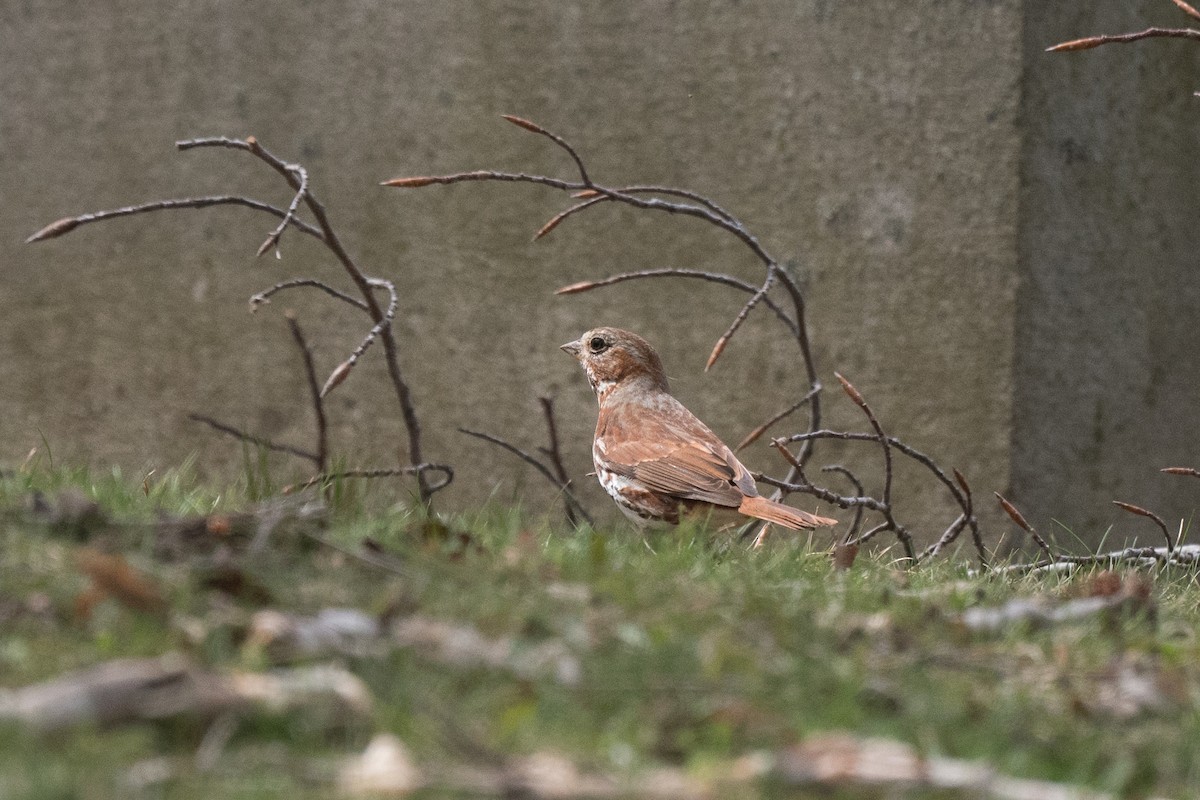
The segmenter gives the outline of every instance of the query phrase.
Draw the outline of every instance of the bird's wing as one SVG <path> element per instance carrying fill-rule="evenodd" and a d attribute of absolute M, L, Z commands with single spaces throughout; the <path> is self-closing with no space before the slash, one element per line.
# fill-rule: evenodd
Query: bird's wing
<path fill-rule="evenodd" d="M 612 435 L 604 436 L 605 445 L 599 456 L 607 468 L 623 476 L 635 479 L 650 489 L 682 499 L 697 500 L 737 508 L 745 497 L 757 495 L 757 489 L 748 471 L 725 445 L 698 419 L 680 404 L 674 402 L 666 414 L 640 415 L 635 426 L 629 419 L 613 418 L 609 427 Z"/>

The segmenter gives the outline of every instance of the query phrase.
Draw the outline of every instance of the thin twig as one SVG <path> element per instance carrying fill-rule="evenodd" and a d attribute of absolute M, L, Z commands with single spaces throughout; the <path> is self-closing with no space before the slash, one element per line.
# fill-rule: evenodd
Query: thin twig
<path fill-rule="evenodd" d="M 1166 540 L 1167 555 L 1170 556 L 1173 548 L 1173 544 L 1171 536 L 1163 519 L 1158 515 L 1144 508 L 1131 504 L 1113 500 L 1113 504 L 1125 511 L 1133 514 L 1151 519 L 1161 530 Z"/>
<path fill-rule="evenodd" d="M 884 486 L 882 496 L 883 512 L 887 526 L 894 530 L 901 542 L 909 559 L 916 559 L 911 536 L 895 519 L 892 508 L 893 463 L 891 449 L 888 439 L 872 409 L 858 390 L 842 374 L 834 373 L 848 397 L 863 411 L 876 434 L 876 438 L 882 449 L 884 457 Z M 865 533 L 858 543 L 864 542 L 870 537 Z M 871 531 L 869 535 L 874 535 L 875 531 Z"/>
<path fill-rule="evenodd" d="M 318 280 L 302 278 L 297 278 L 280 282 L 262 291 L 251 296 L 249 300 L 251 311 L 255 311 L 262 305 L 269 303 L 272 296 L 281 291 L 298 287 L 309 287 L 318 289 L 333 297 L 349 304 L 364 311 L 368 310 L 367 304 L 363 301 L 346 294 Z"/>
<path fill-rule="evenodd" d="M 571 491 L 567 482 L 563 482 L 543 463 L 528 453 L 503 439 L 491 434 L 460 427 L 459 432 L 488 442 L 498 446 L 514 454 L 532 466 L 559 490 L 567 503 L 574 507 L 577 513 L 590 525 L 595 526 L 593 521 L 582 505 Z"/>
<path fill-rule="evenodd" d="M 820 469 L 825 472 L 835 472 L 847 478 L 854 487 L 859 497 L 865 494 L 864 486 L 854 473 L 843 465 L 828 465 Z M 864 506 L 855 506 L 855 515 L 852 524 L 843 539 L 843 544 L 849 543 L 856 535 L 860 526 L 864 512 Z"/>
<path fill-rule="evenodd" d="M 743 438 L 734 449 L 734 453 L 739 452 L 756 441 L 774 425 L 781 421 L 811 401 L 814 396 L 823 389 L 819 383 L 809 390 L 798 402 L 778 413 L 754 429 Z"/>
<path fill-rule="evenodd" d="M 1002 508 L 1014 522 L 1031 536 L 1050 562 L 1054 562 L 1056 557 L 1045 540 L 1039 535 L 1031 524 L 1025 518 L 1023 514 L 1009 501 L 997 492 L 993 492 Z"/>
<path fill-rule="evenodd" d="M 627 281 L 639 279 L 673 277 L 698 279 L 731 287 L 752 294 L 759 292 L 758 287 L 729 275 L 698 270 L 678 268 L 664 268 L 660 269 L 622 273 L 597 280 L 580 282 L 561 287 L 555 291 L 556 295 L 581 293 Z M 769 297 L 764 296 L 762 301 L 790 331 L 794 337 L 798 335 L 794 321 Z"/>
<path fill-rule="evenodd" d="M 570 480 L 562 460 L 553 405 L 553 397 L 543 396 L 539 398 L 547 428 L 548 446 L 539 448 L 540 452 L 548 458 L 561 487 L 569 486 Z M 577 526 L 579 520 L 577 512 L 573 504 L 565 503 L 568 524 L 573 528 Z"/>
<path fill-rule="evenodd" d="M 315 464 L 319 463 L 319 455 L 290 445 L 277 443 L 272 440 L 251 434 L 202 414 L 191 413 L 187 416 L 190 420 L 202 423 L 218 431 L 238 439 L 264 448 L 271 451 L 286 453 L 311 461 Z"/>
<path fill-rule="evenodd" d="M 733 336 L 741 326 L 755 306 L 764 299 L 774 283 L 777 270 L 773 264 L 768 267 L 767 276 L 762 285 L 743 306 L 727 329 L 716 342 L 705 365 L 704 370 L 708 372 L 716 362 Z"/>
<path fill-rule="evenodd" d="M 284 219 L 288 219 L 288 212 L 276 206 L 243 196 L 228 195 L 162 200 L 108 210 L 98 211 L 60 219 L 26 238 L 25 243 L 33 243 L 61 236 L 85 224 L 139 214 L 165 210 L 188 209 L 200 209 L 222 205 L 238 205 L 265 212 Z M 305 233 L 319 239 L 323 237 L 319 229 L 301 220 L 291 217 L 288 223 Z"/>
<path fill-rule="evenodd" d="M 308 175 L 306 170 L 298 164 L 287 165 L 296 177 L 298 186 L 284 218 L 270 234 L 260 247 L 256 255 L 260 258 L 268 249 L 275 248 L 276 258 L 280 257 L 278 245 L 284 231 L 289 223 L 295 216 L 301 202 L 308 194 Z"/>
<path fill-rule="evenodd" d="M 287 494 L 309 488 L 322 483 L 343 479 L 370 479 L 401 476 L 418 475 L 431 471 L 443 472 L 443 481 L 429 485 L 431 493 L 441 490 L 452 482 L 454 475 L 454 469 L 448 465 L 427 462 L 415 465 L 393 468 L 363 469 L 353 469 L 315 475 L 301 483 L 286 486 L 282 493 Z"/>
<path fill-rule="evenodd" d="M 1114 35 L 1101 35 L 1072 40 L 1048 47 L 1044 52 L 1062 52 L 1084 50 L 1112 43 L 1129 43 L 1150 38 L 1185 38 L 1200 41 L 1200 30 L 1151 27 L 1140 32 Z"/>
<path fill-rule="evenodd" d="M 385 314 L 374 295 L 372 280 L 364 274 L 350 255 L 333 228 L 324 205 L 310 192 L 304 192 L 304 202 L 316 220 L 324 244 L 334 255 L 355 284 L 367 305 L 369 314 L 376 326 L 384 320 Z M 398 351 L 390 325 L 383 327 L 383 343 L 387 368 L 404 420 L 408 436 L 408 461 L 421 464 L 421 433 L 410 391 L 399 366 Z M 226 137 L 207 137 L 176 142 L 176 146 L 180 151 L 208 147 L 229 148 L 249 152 L 277 171 L 295 191 L 300 191 L 300 183 L 291 166 L 261 146 L 253 136 L 243 140 Z M 416 471 L 420 502 L 428 504 L 435 489 L 428 485 L 424 471 Z"/>
<path fill-rule="evenodd" d="M 580 174 L 580 178 L 583 184 L 590 187 L 592 183 L 582 160 L 574 148 L 560 136 L 526 119 L 513 115 L 503 114 L 502 118 L 524 129 L 546 137 L 568 153 L 575 163 Z"/>
<path fill-rule="evenodd" d="M 293 312 L 289 311 L 284 314 L 294 340 L 301 352 L 317 429 L 317 446 L 315 462 L 318 471 L 323 472 L 327 469 L 328 450 L 327 421 L 316 373 L 313 355 Z"/>

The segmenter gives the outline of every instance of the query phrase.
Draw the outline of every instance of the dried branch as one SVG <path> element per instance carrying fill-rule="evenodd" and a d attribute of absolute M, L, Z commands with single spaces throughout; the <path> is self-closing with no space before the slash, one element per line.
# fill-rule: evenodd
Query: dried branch
<path fill-rule="evenodd" d="M 1129 43 L 1149 38 L 1185 38 L 1200 41 L 1200 30 L 1190 29 L 1178 29 L 1153 27 L 1139 32 L 1115 35 L 1101 35 L 1072 40 L 1048 47 L 1044 52 L 1064 52 L 1090 49 L 1107 44 L 1116 43 Z"/>
<path fill-rule="evenodd" d="M 425 462 L 420 464 L 394 468 L 356 469 L 343 470 L 315 475 L 301 483 L 287 486 L 281 491 L 286 494 L 306 489 L 316 485 L 347 478 L 370 479 L 411 475 L 418 476 L 430 471 L 435 471 L 443 473 L 443 480 L 437 483 L 428 485 L 431 493 L 441 490 L 453 482 L 454 470 L 450 465 Z"/>
<path fill-rule="evenodd" d="M 189 413 L 187 419 L 205 424 L 213 429 L 247 443 L 264 448 L 271 451 L 284 453 L 305 459 L 316 464 L 320 463 L 318 454 L 289 445 L 278 443 L 270 439 L 245 432 L 235 427 L 228 425 L 208 416 L 197 413 Z"/>
<path fill-rule="evenodd" d="M 296 319 L 295 313 L 289 310 L 284 314 L 294 340 L 302 355 L 309 392 L 317 428 L 317 446 L 314 462 L 319 472 L 324 472 L 327 466 L 328 452 L 327 420 L 316 374 L 313 354 Z"/>
<path fill-rule="evenodd" d="M 1131 547 L 1120 550 L 1083 556 L 1061 554 L 1051 561 L 1044 560 L 1032 563 L 1021 563 L 992 568 L 997 574 L 1033 574 L 1071 572 L 1080 567 L 1111 567 L 1126 565 L 1138 567 L 1171 566 L 1186 568 L 1195 568 L 1200 565 L 1200 545 L 1195 544 L 1183 545 L 1176 544 L 1169 555 L 1165 547 Z"/>
<path fill-rule="evenodd" d="M 734 449 L 734 453 L 739 452 L 756 441 L 774 425 L 809 403 L 823 387 L 819 383 L 814 386 L 796 403 L 773 416 L 746 435 Z"/>
<path fill-rule="evenodd" d="M 854 473 L 843 465 L 828 465 L 821 468 L 825 472 L 835 472 L 847 478 L 853 486 L 860 497 L 865 494 L 864 486 Z M 862 521 L 865 506 L 856 504 L 854 520 L 843 538 L 843 545 L 849 544 L 856 536 Z"/>
<path fill-rule="evenodd" d="M 213 196 L 163 200 L 84 214 L 57 220 L 25 239 L 26 244 L 47 240 L 64 235 L 85 224 L 139 214 L 164 210 L 187 209 L 199 209 L 222 205 L 239 205 L 268 213 L 287 220 L 289 224 L 309 235 L 319 239 L 323 237 L 319 229 L 301 220 L 288 216 L 288 212 L 273 205 L 247 197 L 232 195 Z"/>
<path fill-rule="evenodd" d="M 494 444 L 514 454 L 532 466 L 559 490 L 567 504 L 589 525 L 594 526 L 594 522 L 586 510 L 570 490 L 569 485 L 570 481 L 563 481 L 549 468 L 539 460 L 528 453 L 503 439 L 491 434 L 459 427 L 459 432 Z"/>
<path fill-rule="evenodd" d="M 720 284 L 753 294 L 757 293 L 759 288 L 731 276 L 723 274 L 690 269 L 666 268 L 660 269 L 623 273 L 592 281 L 585 281 L 561 287 L 555 291 L 556 295 L 581 293 L 631 280 L 667 277 L 693 278 Z M 798 335 L 794 321 L 773 301 L 768 297 L 764 297 L 762 301 L 790 331 L 794 336 Z"/>
<path fill-rule="evenodd" d="M 280 282 L 263 291 L 251 296 L 249 302 L 251 311 L 255 312 L 262 305 L 269 303 L 272 296 L 281 291 L 298 287 L 307 287 L 319 289 L 329 295 L 364 311 L 368 310 L 367 304 L 363 301 L 346 294 L 318 280 L 302 278 L 297 278 Z"/>
<path fill-rule="evenodd" d="M 817 385 L 816 371 L 808 339 L 805 303 L 798 284 L 773 258 L 744 224 L 716 204 L 690 192 L 652 187 L 613 188 L 600 185 L 591 180 L 577 151 L 560 136 L 523 118 L 506 115 L 504 119 L 525 129 L 548 138 L 569 153 L 579 169 L 581 181 L 569 181 L 546 176 L 488 170 L 480 170 L 437 176 L 402 177 L 386 181 L 382 185 L 401 188 L 412 188 L 477 181 L 497 181 L 530 183 L 575 193 L 575 197 L 585 201 L 551 220 L 539 233 L 543 235 L 569 215 L 599 202 L 602 197 L 637 208 L 696 217 L 730 233 L 743 242 L 767 269 L 766 284 L 778 279 L 792 299 L 795 315 L 790 327 L 800 347 L 810 387 Z M 723 339 L 717 342 L 709 367 L 719 354 L 753 307 L 765 297 L 768 285 L 764 289 L 754 288 L 752 302 L 743 307 Z M 815 395 L 810 404 L 810 430 L 820 426 L 820 397 Z M 645 194 L 657 194 L 684 198 L 691 202 L 677 202 Z M 575 285 L 559 292 L 584 291 L 583 285 Z M 811 446 L 806 444 L 801 459 L 802 463 L 808 456 Z"/>
<path fill-rule="evenodd" d="M 199 148 L 224 148 L 248 152 L 280 174 L 295 193 L 287 209 L 242 196 L 228 195 L 165 200 L 61 219 L 41 229 L 25 241 L 35 242 L 64 235 L 82 224 L 155 211 L 230 205 L 244 206 L 276 216 L 280 221 L 258 250 L 258 256 L 274 247 L 278 257 L 278 244 L 284 232 L 291 226 L 319 240 L 335 257 L 362 295 L 362 300 L 355 299 L 320 281 L 304 278 L 283 281 L 250 298 L 252 311 L 264 303 L 276 292 L 297 287 L 315 288 L 365 311 L 372 319 L 373 327 L 357 350 L 333 372 L 323 388 L 325 394 L 348 377 L 354 363 L 376 337 L 382 338 L 388 372 L 401 410 L 408 438 L 408 461 L 422 465 L 421 433 L 409 389 L 400 369 L 397 348 L 391 326 L 396 306 L 396 290 L 390 282 L 366 276 L 351 257 L 333 228 L 323 204 L 310 191 L 308 173 L 302 165 L 285 162 L 261 146 L 255 138 L 204 137 L 176 142 L 177 150 L 184 151 Z M 217 429 L 241 439 L 313 460 L 317 455 L 262 439 L 206 418 L 199 418 Z M 435 489 L 429 485 L 423 469 L 416 474 L 421 503 L 428 504 Z M 378 302 L 373 289 L 388 288 L 391 299 L 386 311 Z M 302 203 L 315 218 L 315 225 L 299 220 L 298 213 Z"/>
<path fill-rule="evenodd" d="M 848 396 L 863 412 L 876 433 L 876 439 L 882 448 L 884 459 L 884 483 L 881 512 L 885 518 L 885 522 L 863 535 L 851 544 L 862 544 L 876 534 L 886 530 L 892 530 L 901 542 L 909 559 L 915 559 L 911 534 L 896 521 L 892 509 L 893 462 L 889 438 L 884 432 L 876 416 L 859 391 L 840 373 L 835 372 L 835 376 Z"/>
<path fill-rule="evenodd" d="M 1161 517 L 1154 513 L 1144 508 L 1131 504 L 1113 500 L 1113 504 L 1126 511 L 1133 514 L 1151 519 L 1159 528 L 1162 532 L 1166 540 L 1167 553 L 1169 557 L 1174 546 L 1173 545 L 1170 533 Z"/>
<path fill-rule="evenodd" d="M 722 353 L 734 334 L 736 333 L 755 306 L 765 298 L 767 293 L 774 284 L 776 270 L 773 264 L 768 270 L 767 277 L 762 285 L 743 306 L 730 325 L 717 341 L 712 350 L 704 368 L 706 372 L 713 366 Z"/>
<path fill-rule="evenodd" d="M 281 257 L 278 248 L 278 244 L 285 229 L 298 210 L 300 204 L 308 192 L 308 175 L 306 170 L 298 164 L 288 165 L 299 185 L 283 219 L 276 228 L 270 233 L 255 255 L 260 258 L 267 250 L 274 248 L 277 259 Z"/>
<path fill-rule="evenodd" d="M 309 191 L 303 191 L 303 201 L 317 222 L 322 241 L 336 258 L 358 289 L 368 307 L 368 313 L 377 327 L 385 322 L 385 311 L 379 305 L 373 291 L 375 279 L 366 276 L 351 257 L 333 228 L 324 205 Z M 408 436 L 408 461 L 421 464 L 421 433 L 410 391 L 399 366 L 397 346 L 389 323 L 380 326 L 388 372 L 400 406 Z M 239 140 L 226 137 L 209 137 L 176 142 L 176 147 L 182 151 L 198 148 L 227 148 L 249 152 L 279 173 L 295 191 L 300 192 L 302 184 L 293 165 L 286 163 L 260 145 L 255 137 Z M 423 470 L 415 473 L 421 502 L 428 505 L 435 490 L 428 485 Z M 348 366 L 341 376 L 342 381 L 349 374 Z M 327 380 L 327 390 L 333 389 Z"/>
<path fill-rule="evenodd" d="M 539 452 L 548 458 L 560 485 L 564 487 L 569 486 L 571 482 L 565 468 L 561 454 L 553 405 L 553 397 L 543 396 L 539 398 L 547 428 L 548 442 L 548 447 L 539 447 Z M 568 524 L 573 528 L 579 524 L 579 515 L 574 505 L 570 503 L 565 503 Z"/>

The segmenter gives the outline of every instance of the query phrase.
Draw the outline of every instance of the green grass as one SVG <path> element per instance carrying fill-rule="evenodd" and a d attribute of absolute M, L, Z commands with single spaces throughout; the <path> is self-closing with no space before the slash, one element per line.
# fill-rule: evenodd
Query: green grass
<path fill-rule="evenodd" d="M 827 730 L 899 739 L 927 755 L 983 760 L 1011 775 L 1084 785 L 1122 795 L 1191 795 L 1200 785 L 1200 589 L 1190 572 L 1152 574 L 1154 614 L 1102 616 L 1039 631 L 1020 626 L 996 635 L 971 634 L 955 621 L 962 609 L 1030 595 L 1069 596 L 1084 593 L 1090 576 L 972 580 L 954 557 L 909 572 L 890 564 L 889 554 L 863 555 L 848 574 L 833 574 L 827 555 L 778 536 L 772 546 L 755 552 L 704 530 L 686 529 L 645 542 L 629 530 L 567 532 L 556 517 L 496 508 L 435 523 L 402 506 L 379 510 L 383 490 L 345 492 L 323 537 L 352 550 L 367 536 L 404 565 L 401 574 L 384 571 L 302 538 L 281 535 L 261 554 L 234 553 L 240 568 L 271 594 L 267 606 L 304 614 L 333 606 L 409 610 L 532 646 L 559 640 L 578 656 L 581 670 L 577 683 L 437 664 L 407 650 L 342 662 L 368 685 L 376 702 L 370 723 L 332 728 L 298 716 L 242 722 L 212 771 L 200 772 L 192 761 L 205 727 L 180 723 L 33 737 L 17 728 L 0 729 L 0 797 L 97 798 L 124 795 L 140 775 L 166 771 L 146 792 L 163 797 L 328 797 L 338 760 L 360 751 L 375 731 L 394 731 L 422 763 L 555 751 L 604 773 L 673 764 L 699 775 L 747 752 L 777 748 Z M 46 466 L 0 478 L 0 687 L 13 688 L 116 657 L 156 655 L 177 649 L 218 668 L 263 669 L 262 653 L 241 643 L 246 622 L 263 603 L 205 587 L 211 555 L 165 560 L 155 556 L 156 516 L 242 509 L 268 485 L 261 474 L 247 486 L 220 490 L 195 484 L 186 470 L 148 478 Z M 161 584 L 171 610 L 166 620 L 104 602 L 84 621 L 72 609 L 88 582 L 74 568 L 74 553 L 83 543 L 121 554 Z M 102 506 L 110 522 L 82 529 L 43 522 L 26 511 L 33 490 L 52 498 L 65 487 L 79 487 Z M 1158 680 L 1160 702 L 1123 709 L 1112 699 L 1123 666 Z"/>

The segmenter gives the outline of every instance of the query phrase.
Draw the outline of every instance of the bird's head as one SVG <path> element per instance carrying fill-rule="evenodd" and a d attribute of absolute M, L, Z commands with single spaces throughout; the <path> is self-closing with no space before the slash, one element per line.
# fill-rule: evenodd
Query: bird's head
<path fill-rule="evenodd" d="M 668 381 L 659 356 L 645 339 L 629 331 L 610 327 L 601 327 L 587 331 L 579 339 L 562 345 L 561 349 L 575 357 L 583 367 L 593 389 L 601 400 L 612 389 L 630 383 L 642 383 L 653 389 L 665 392 L 669 391 Z"/>

